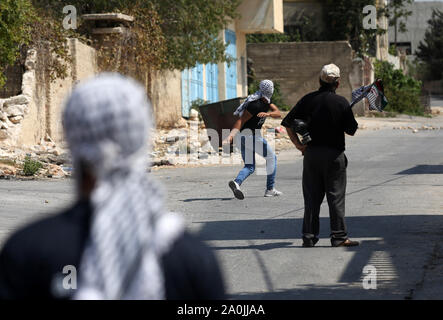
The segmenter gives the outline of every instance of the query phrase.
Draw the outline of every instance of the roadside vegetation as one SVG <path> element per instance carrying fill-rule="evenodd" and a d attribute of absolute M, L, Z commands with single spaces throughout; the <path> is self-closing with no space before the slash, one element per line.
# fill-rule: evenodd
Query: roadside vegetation
<path fill-rule="evenodd" d="M 241 0 L 208 1 L 204 0 L 81 0 L 63 1 L 41 0 L 0 0 L 0 87 L 5 84 L 5 68 L 17 62 L 26 52 L 27 47 L 50 50 L 44 64 L 52 79 L 66 76 L 66 64 L 70 59 L 66 41 L 66 37 L 75 37 L 91 44 L 88 26 L 80 20 L 81 15 L 91 13 L 118 12 L 134 16 L 134 21 L 131 34 L 121 38 L 111 50 L 98 46 L 102 70 L 108 71 L 126 72 L 118 67 L 127 68 L 125 63 L 115 64 L 116 57 L 124 62 L 127 58 L 136 66 L 135 71 L 143 70 L 138 74 L 130 74 L 136 77 L 149 77 L 150 73 L 157 70 L 174 69 L 183 69 L 193 67 L 198 63 L 217 63 L 231 60 L 226 53 L 226 44 L 217 37 L 230 21 L 237 17 L 236 10 Z M 62 25 L 64 17 L 63 8 L 66 4 L 73 5 L 77 10 L 78 30 L 65 30 Z"/>
<path fill-rule="evenodd" d="M 43 167 L 42 163 L 36 160 L 31 159 L 31 157 L 30 156 L 26 156 L 24 161 L 23 168 L 23 174 L 26 176 L 33 176 Z"/>

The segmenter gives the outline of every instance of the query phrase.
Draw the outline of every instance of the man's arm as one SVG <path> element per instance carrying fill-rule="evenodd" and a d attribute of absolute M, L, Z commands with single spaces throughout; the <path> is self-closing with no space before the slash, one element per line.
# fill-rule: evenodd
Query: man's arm
<path fill-rule="evenodd" d="M 286 128 L 286 129 L 291 140 L 297 149 L 302 152 L 302 155 L 304 155 L 305 150 L 307 146 L 302 144 L 299 139 L 296 133 L 289 127 Z"/>
<path fill-rule="evenodd" d="M 303 145 L 300 141 L 297 134 L 293 131 L 292 126 L 294 119 L 298 118 L 302 118 L 301 109 L 301 107 L 303 99 L 302 99 L 295 105 L 281 123 L 284 127 L 286 127 L 288 134 L 293 144 L 294 144 L 297 149 L 301 151 L 303 155 L 307 145 Z"/>
<path fill-rule="evenodd" d="M 246 123 L 250 118 L 251 120 L 252 116 L 247 110 L 245 110 L 242 115 L 235 123 L 229 135 L 223 142 L 223 144 L 228 144 L 232 143 L 233 139 L 235 136 L 240 130 L 244 123 Z"/>
<path fill-rule="evenodd" d="M 0 300 L 8 300 L 21 299 L 25 297 L 27 293 L 30 294 L 27 289 L 27 284 L 33 285 L 33 282 L 26 279 L 28 275 L 23 269 L 24 255 L 21 249 L 14 248 L 14 244 L 9 239 L 0 253 Z M 32 273 L 34 266 L 28 265 L 29 268 L 28 273 Z"/>
<path fill-rule="evenodd" d="M 352 108 L 348 105 L 346 105 L 344 111 L 344 131 L 349 135 L 353 136 L 357 130 L 358 128 L 358 124 L 356 120 L 352 111 Z"/>
<path fill-rule="evenodd" d="M 269 112 L 262 112 L 258 114 L 256 115 L 261 118 L 264 117 L 281 118 L 281 113 L 277 106 L 273 104 L 270 104 L 270 107 L 271 111 Z"/>

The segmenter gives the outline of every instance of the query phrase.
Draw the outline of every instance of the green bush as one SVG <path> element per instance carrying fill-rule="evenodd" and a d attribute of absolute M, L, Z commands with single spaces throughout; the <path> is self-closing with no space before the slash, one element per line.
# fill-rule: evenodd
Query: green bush
<path fill-rule="evenodd" d="M 274 92 L 272 98 L 272 103 L 276 105 L 281 111 L 289 111 L 291 108 L 284 100 L 282 95 L 280 86 L 278 82 L 274 81 L 273 80 L 274 86 Z M 255 80 L 249 84 L 248 89 L 249 94 L 252 94 L 259 90 L 259 85 L 260 81 L 256 80 Z"/>
<path fill-rule="evenodd" d="M 385 61 L 375 61 L 375 77 L 383 80 L 385 95 L 389 102 L 385 110 L 388 112 L 395 112 L 413 115 L 424 115 L 424 108 L 420 101 L 420 97 L 422 85 L 421 81 L 419 81 L 409 76 L 403 74 L 401 70 L 394 69 L 394 65 Z"/>
<path fill-rule="evenodd" d="M 32 176 L 36 174 L 42 167 L 42 165 L 39 161 L 33 160 L 32 160 L 30 156 L 26 156 L 25 159 L 23 167 L 23 172 L 25 176 Z"/>

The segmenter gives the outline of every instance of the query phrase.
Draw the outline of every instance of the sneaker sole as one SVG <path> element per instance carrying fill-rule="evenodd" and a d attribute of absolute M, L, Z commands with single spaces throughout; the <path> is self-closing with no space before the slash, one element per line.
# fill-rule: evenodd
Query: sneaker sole
<path fill-rule="evenodd" d="M 230 181 L 229 184 L 229 186 L 233 192 L 234 195 L 236 199 L 242 200 L 244 199 L 244 195 L 242 191 L 238 189 L 237 188 L 234 182 L 235 181 Z"/>
<path fill-rule="evenodd" d="M 277 197 L 282 195 L 279 194 L 275 194 L 277 195 L 264 195 L 264 197 Z"/>

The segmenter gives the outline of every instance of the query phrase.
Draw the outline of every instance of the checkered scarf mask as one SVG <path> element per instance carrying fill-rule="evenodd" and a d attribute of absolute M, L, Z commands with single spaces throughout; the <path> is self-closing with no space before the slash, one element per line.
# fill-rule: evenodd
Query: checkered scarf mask
<path fill-rule="evenodd" d="M 264 80 L 260 82 L 259 87 L 259 91 L 258 91 L 253 94 L 248 96 L 246 100 L 240 105 L 234 113 L 234 115 L 241 117 L 248 104 L 251 102 L 256 101 L 262 98 L 263 97 L 270 103 L 274 90 L 274 85 L 272 81 L 268 80 Z"/>
<path fill-rule="evenodd" d="M 63 122 L 66 136 L 72 155 L 75 168 L 80 163 L 86 163 L 95 175 L 97 180 L 91 199 L 93 213 L 89 237 L 80 264 L 78 290 L 74 298 L 80 299 L 164 299 L 164 283 L 159 261 L 162 254 L 182 231 L 182 221 L 175 216 L 163 211 L 163 192 L 147 175 L 147 140 L 151 122 L 149 118 L 151 111 L 144 89 L 133 81 L 116 74 L 103 74 L 76 87 L 67 102 L 63 117 Z"/>

